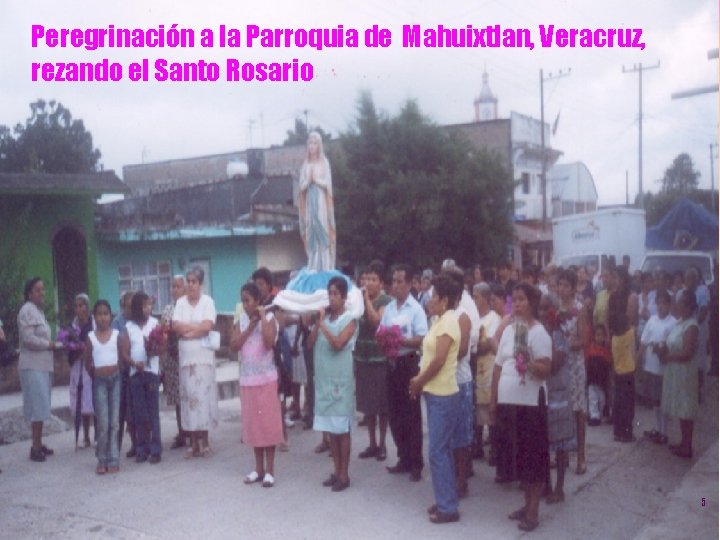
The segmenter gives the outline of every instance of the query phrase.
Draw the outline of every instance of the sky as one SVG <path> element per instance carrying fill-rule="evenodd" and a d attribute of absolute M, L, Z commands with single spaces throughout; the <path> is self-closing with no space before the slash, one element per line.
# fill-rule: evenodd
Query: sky
<path fill-rule="evenodd" d="M 711 0 L 605 0 L 538 0 L 531 2 L 504 0 L 449 1 L 425 0 L 373 0 L 339 2 L 328 0 L 241 2 L 235 0 L 102 2 L 73 0 L 3 0 L 0 29 L 0 124 L 13 126 L 29 117 L 29 103 L 39 98 L 58 100 L 86 125 L 102 154 L 101 165 L 122 175 L 123 165 L 221 153 L 281 143 L 297 118 L 307 117 L 311 126 L 319 126 L 335 136 L 353 126 L 359 92 L 370 91 L 378 109 L 392 116 L 411 98 L 432 121 L 440 125 L 470 122 L 474 117 L 473 101 L 480 92 L 483 69 L 488 71 L 490 87 L 499 100 L 499 118 L 508 117 L 512 111 L 540 118 L 540 69 L 547 75 L 569 71 L 570 75 L 545 82 L 545 120 L 551 123 L 560 115 L 551 146 L 563 152 L 560 162 L 582 161 L 589 167 L 598 188 L 600 204 L 624 203 L 627 172 L 632 200 L 636 196 L 638 180 L 638 73 L 623 73 L 637 65 L 661 67 L 643 72 L 643 189 L 657 192 L 660 178 L 678 153 L 688 152 L 700 174 L 700 187 L 710 188 L 710 147 L 718 138 L 718 93 L 710 93 L 672 101 L 671 93 L 718 83 L 719 60 L 708 60 L 708 51 L 719 46 L 718 2 Z M 181 27 L 194 29 L 198 42 L 201 29 L 212 28 L 216 37 L 221 24 L 245 31 L 247 24 L 267 28 L 355 28 L 361 32 L 361 47 L 315 50 L 310 48 L 212 47 L 145 49 L 106 48 L 88 52 L 85 48 L 32 46 L 32 25 L 54 28 L 106 28 L 110 25 L 127 28 Z M 214 61 L 221 66 L 221 79 L 214 82 L 47 82 L 31 80 L 32 62 L 98 62 L 106 58 L 126 66 L 143 58 L 164 58 L 171 62 Z M 403 48 L 402 27 L 409 24 L 425 28 L 499 25 L 503 28 L 528 28 L 536 47 L 528 48 Z M 540 24 L 566 29 L 640 28 L 645 48 L 540 47 Z M 229 57 L 244 63 L 305 61 L 313 65 L 314 76 L 311 82 L 225 82 L 225 63 Z M 364 30 L 374 25 L 391 30 L 392 42 L 386 49 L 362 46 Z M 715 185 L 717 190 L 717 161 L 715 157 Z"/>

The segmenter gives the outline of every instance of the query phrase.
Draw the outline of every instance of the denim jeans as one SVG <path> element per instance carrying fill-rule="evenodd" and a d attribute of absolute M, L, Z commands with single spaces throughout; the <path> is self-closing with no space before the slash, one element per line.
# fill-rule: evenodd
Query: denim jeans
<path fill-rule="evenodd" d="M 454 463 L 451 445 L 452 436 L 456 428 L 459 416 L 461 394 L 458 392 L 448 396 L 438 396 L 425 392 L 424 394 L 427 412 L 428 440 L 428 455 L 432 479 L 435 502 L 440 513 L 454 513 L 458 511 L 458 497 L 455 479 Z"/>
<path fill-rule="evenodd" d="M 119 466 L 119 448 L 118 441 L 120 394 L 121 387 L 119 371 L 109 376 L 96 376 L 94 380 L 93 389 L 94 406 L 97 425 L 97 440 L 96 455 L 99 466 L 114 467 Z"/>
<path fill-rule="evenodd" d="M 145 371 L 136 373 L 130 377 L 130 384 L 134 414 L 136 437 L 136 456 L 145 457 L 149 454 L 159 456 L 162 451 L 159 414 L 159 376 L 149 371 Z"/>

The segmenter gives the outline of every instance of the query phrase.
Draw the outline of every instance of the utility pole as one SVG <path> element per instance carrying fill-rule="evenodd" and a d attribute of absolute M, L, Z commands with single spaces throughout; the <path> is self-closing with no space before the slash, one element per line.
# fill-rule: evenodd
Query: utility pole
<path fill-rule="evenodd" d="M 252 146 L 252 138 L 253 126 L 255 122 L 255 120 L 251 119 L 249 121 L 248 119 L 249 139 L 249 143 L 248 147 L 251 148 Z"/>
<path fill-rule="evenodd" d="M 714 150 L 718 147 L 717 143 L 712 143 L 709 145 L 710 155 L 710 167 L 711 189 L 711 209 L 714 214 L 715 211 L 715 199 L 714 192 L 715 194 L 714 181 Z"/>
<path fill-rule="evenodd" d="M 652 69 L 656 69 L 660 67 L 660 63 L 658 60 L 658 63 L 652 66 L 647 66 L 643 67 L 642 63 L 634 64 L 632 69 L 626 69 L 623 65 L 622 72 L 625 73 L 632 73 L 637 72 L 639 76 L 639 167 L 639 173 L 638 182 L 640 209 L 644 208 L 643 186 L 642 179 L 642 116 L 642 76 L 643 72 Z"/>
<path fill-rule="evenodd" d="M 308 119 L 308 109 L 304 109 L 303 111 L 305 120 L 305 123 L 306 135 L 309 135 L 310 129 L 309 130 Z"/>
<path fill-rule="evenodd" d="M 626 169 L 626 206 L 629 206 L 629 179 L 628 172 Z"/>
<path fill-rule="evenodd" d="M 570 75 L 571 70 L 569 67 L 566 72 L 561 70 L 555 75 L 551 74 L 544 78 L 543 69 L 540 69 L 540 90 L 541 112 L 541 177 L 542 199 L 542 225 L 544 231 L 547 225 L 547 186 L 546 178 L 547 158 L 545 144 L 544 100 L 544 81 L 556 80 Z"/>

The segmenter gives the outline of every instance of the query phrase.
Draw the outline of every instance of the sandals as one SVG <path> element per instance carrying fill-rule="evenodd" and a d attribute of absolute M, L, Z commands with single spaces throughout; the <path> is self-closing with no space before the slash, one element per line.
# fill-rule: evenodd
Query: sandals
<path fill-rule="evenodd" d="M 539 520 L 532 520 L 525 518 L 518 523 L 518 528 L 524 531 L 529 532 L 534 530 L 539 524 Z"/>
<path fill-rule="evenodd" d="M 336 475 L 332 472 L 329 477 L 325 480 L 322 482 L 322 486 L 327 487 L 331 487 L 336 483 L 338 479 Z"/>
<path fill-rule="evenodd" d="M 172 449 L 176 449 L 185 447 L 186 445 L 185 437 L 183 436 L 177 435 L 173 440 L 173 442 L 170 447 Z"/>
<path fill-rule="evenodd" d="M 208 458 L 213 456 L 213 451 L 211 447 L 207 446 L 201 446 L 199 453 L 199 456 L 204 458 Z"/>
<path fill-rule="evenodd" d="M 314 449 L 314 452 L 319 454 L 325 452 L 329 450 L 329 446 L 327 442 L 323 440 L 322 442 L 317 445 Z"/>
<path fill-rule="evenodd" d="M 112 474 L 118 473 L 119 471 L 119 467 L 117 466 L 111 466 L 107 467 L 107 473 Z"/>
<path fill-rule="evenodd" d="M 108 472 L 108 470 L 106 466 L 102 465 L 98 465 L 96 469 L 96 474 L 99 475 L 103 475 Z"/>
<path fill-rule="evenodd" d="M 185 451 L 184 458 L 185 459 L 190 459 L 194 458 L 199 457 L 201 456 L 201 452 L 195 450 L 191 447 L 190 447 Z"/>
<path fill-rule="evenodd" d="M 274 476 L 269 473 L 265 473 L 265 474 L 262 481 L 262 487 L 265 488 L 270 488 L 274 486 L 275 482 Z"/>
<path fill-rule="evenodd" d="M 508 515 L 508 519 L 515 520 L 524 520 L 526 511 L 525 507 L 523 507 L 513 512 Z"/>
<path fill-rule="evenodd" d="M 562 502 L 565 500 L 564 493 L 554 493 L 554 492 L 547 495 L 546 500 L 547 504 L 552 504 Z"/>
<path fill-rule="evenodd" d="M 251 472 L 245 476 L 244 481 L 243 479 L 244 484 L 249 485 L 263 481 L 260 476 L 256 471 Z"/>

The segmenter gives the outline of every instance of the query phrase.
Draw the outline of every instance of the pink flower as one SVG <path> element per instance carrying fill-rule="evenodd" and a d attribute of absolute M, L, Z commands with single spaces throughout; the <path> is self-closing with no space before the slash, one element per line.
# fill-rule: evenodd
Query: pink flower
<path fill-rule="evenodd" d="M 399 356 L 400 347 L 402 342 L 402 335 L 400 329 L 396 324 L 392 326 L 379 326 L 376 335 L 376 340 L 381 350 L 386 357 L 391 358 L 395 358 Z"/>
<path fill-rule="evenodd" d="M 149 337 L 145 339 L 145 346 L 147 355 L 150 357 L 159 355 L 162 349 L 166 336 L 165 330 L 162 325 L 158 325 L 150 332 Z"/>

